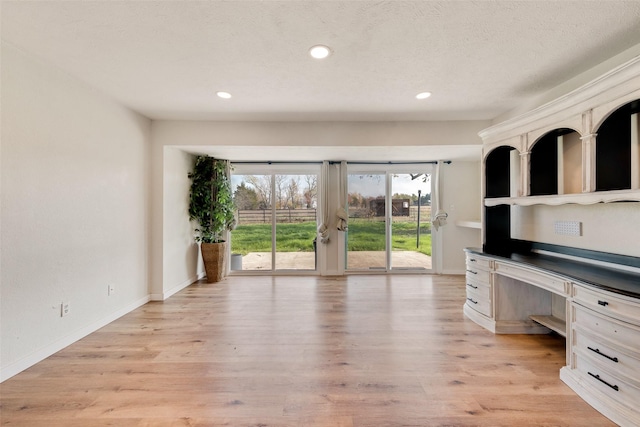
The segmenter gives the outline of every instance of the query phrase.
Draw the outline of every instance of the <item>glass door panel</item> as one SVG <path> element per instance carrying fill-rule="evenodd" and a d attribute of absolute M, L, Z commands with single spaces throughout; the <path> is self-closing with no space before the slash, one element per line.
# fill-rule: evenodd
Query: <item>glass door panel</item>
<path fill-rule="evenodd" d="M 353 270 L 369 270 L 373 269 L 386 270 L 386 205 L 385 201 L 386 189 L 386 174 L 376 173 L 354 173 L 348 175 L 348 231 L 346 235 L 347 251 L 346 269 Z"/>
<path fill-rule="evenodd" d="M 275 176 L 275 223 L 276 228 L 275 239 L 275 270 L 316 270 L 316 229 L 317 187 L 318 175 L 300 175 L 280 174 Z"/>
<path fill-rule="evenodd" d="M 237 210 L 237 227 L 231 233 L 231 270 L 246 270 L 251 271 L 272 270 L 272 206 L 271 175 L 232 175 L 231 179 L 233 195 Z"/>
<path fill-rule="evenodd" d="M 431 176 L 427 174 L 392 174 L 391 179 L 392 202 L 391 217 L 391 269 L 431 269 L 431 248 Z"/>

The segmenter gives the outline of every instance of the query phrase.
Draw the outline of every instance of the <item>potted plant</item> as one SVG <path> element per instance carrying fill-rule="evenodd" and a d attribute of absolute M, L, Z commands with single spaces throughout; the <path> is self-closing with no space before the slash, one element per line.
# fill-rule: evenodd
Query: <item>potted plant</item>
<path fill-rule="evenodd" d="M 227 168 L 228 162 L 208 156 L 197 156 L 193 170 L 188 176 L 191 180 L 189 211 L 190 220 L 196 222 L 195 235 L 195 240 L 201 244 L 201 250 L 207 276 L 207 282 L 211 283 L 219 281 L 226 275 L 227 244 L 223 238 L 223 232 L 232 229 L 235 224 L 235 208 Z"/>

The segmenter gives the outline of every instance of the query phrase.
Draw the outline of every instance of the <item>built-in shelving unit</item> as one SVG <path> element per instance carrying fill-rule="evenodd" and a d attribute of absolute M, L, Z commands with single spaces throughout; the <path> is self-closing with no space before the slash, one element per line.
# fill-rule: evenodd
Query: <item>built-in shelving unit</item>
<path fill-rule="evenodd" d="M 640 210 L 640 60 L 639 56 L 570 93 L 528 112 L 479 132 L 483 142 L 483 204 L 482 217 L 483 249 L 476 251 L 467 248 L 467 262 L 476 273 L 467 277 L 467 300 L 463 309 L 466 316 L 494 333 L 547 333 L 551 330 L 567 338 L 567 365 L 561 369 L 561 378 L 591 405 L 622 426 L 640 426 L 640 411 L 636 408 L 640 394 L 640 377 L 637 370 L 640 353 L 633 346 L 640 336 L 640 292 L 638 288 L 637 214 Z M 557 222 L 585 223 L 587 232 L 569 233 L 556 229 Z M 591 263 L 607 264 L 583 282 L 580 278 Z M 616 282 L 623 295 L 601 290 Z M 537 248 L 542 246 L 550 259 L 541 260 Z M 581 264 L 568 266 L 569 259 Z M 620 271 L 632 271 L 627 277 Z"/>
<path fill-rule="evenodd" d="M 496 209 L 502 205 L 529 206 L 539 204 L 547 205 L 608 203 L 617 202 L 640 202 L 640 90 L 636 90 L 638 98 L 619 106 L 612 111 L 600 114 L 604 116 L 600 124 L 594 124 L 593 110 L 589 109 L 581 114 L 582 130 L 578 132 L 570 127 L 558 127 L 550 129 L 534 140 L 533 135 L 539 135 L 539 131 L 524 132 L 517 138 L 508 138 L 501 144 L 486 144 L 484 164 L 485 177 L 484 206 L 494 208 L 485 210 L 485 219 L 493 230 L 499 229 L 497 219 L 505 217 L 505 209 Z M 489 233 L 485 231 L 485 238 L 491 239 Z M 567 120 L 573 124 L 579 120 Z"/>
<path fill-rule="evenodd" d="M 522 148 L 523 155 L 517 148 L 507 145 L 498 146 L 489 151 L 485 158 L 485 185 L 484 202 L 485 210 L 486 231 L 484 239 L 490 239 L 489 226 L 493 230 L 502 229 L 496 222 L 504 219 L 506 210 L 496 208 L 502 205 L 515 205 L 519 206 L 577 204 L 585 205 L 618 202 L 640 202 L 640 98 L 624 105 L 611 113 L 598 129 L 584 130 L 590 137 L 585 138 L 571 128 L 559 128 L 551 130 L 528 146 Z M 586 168 L 582 160 L 588 156 L 596 168 Z M 596 183 L 590 191 L 580 191 L 589 187 L 588 182 Z M 519 161 L 519 157 L 526 160 Z"/>

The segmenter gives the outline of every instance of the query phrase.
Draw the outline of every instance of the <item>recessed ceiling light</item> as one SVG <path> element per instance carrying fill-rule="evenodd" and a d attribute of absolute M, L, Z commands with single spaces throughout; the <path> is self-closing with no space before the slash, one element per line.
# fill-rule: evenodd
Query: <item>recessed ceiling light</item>
<path fill-rule="evenodd" d="M 222 91 L 219 91 L 215 94 L 219 97 L 225 99 L 229 99 L 233 96 L 230 93 Z"/>
<path fill-rule="evenodd" d="M 309 52 L 312 57 L 316 59 L 321 59 L 325 58 L 329 56 L 332 50 L 328 47 L 323 45 L 317 45 L 310 48 Z"/>
<path fill-rule="evenodd" d="M 421 92 L 416 95 L 416 98 L 421 100 L 424 99 L 429 98 L 431 96 L 431 92 Z"/>

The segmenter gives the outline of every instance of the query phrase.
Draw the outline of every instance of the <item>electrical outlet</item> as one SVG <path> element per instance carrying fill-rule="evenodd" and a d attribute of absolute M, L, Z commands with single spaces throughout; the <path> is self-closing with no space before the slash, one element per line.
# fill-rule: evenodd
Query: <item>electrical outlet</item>
<path fill-rule="evenodd" d="M 62 302 L 61 305 L 61 313 L 60 311 L 61 317 L 64 317 L 68 315 L 70 311 L 70 304 L 67 300 L 67 302 Z"/>
<path fill-rule="evenodd" d="M 113 284 L 109 284 L 108 287 L 108 296 L 110 296 L 114 294 L 115 292 L 115 286 Z"/>

